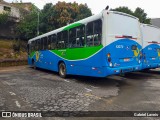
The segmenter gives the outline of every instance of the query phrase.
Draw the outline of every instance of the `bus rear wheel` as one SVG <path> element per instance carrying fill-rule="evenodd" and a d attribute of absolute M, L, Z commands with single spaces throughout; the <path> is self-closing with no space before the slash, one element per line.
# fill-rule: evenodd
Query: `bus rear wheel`
<path fill-rule="evenodd" d="M 62 61 L 59 65 L 59 73 L 60 77 L 65 78 L 66 78 L 66 66 Z"/>

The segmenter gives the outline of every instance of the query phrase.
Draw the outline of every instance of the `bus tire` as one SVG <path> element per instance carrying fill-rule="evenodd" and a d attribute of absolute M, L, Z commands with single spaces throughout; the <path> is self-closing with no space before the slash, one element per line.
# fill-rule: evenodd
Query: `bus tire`
<path fill-rule="evenodd" d="M 61 62 L 59 65 L 59 73 L 60 77 L 65 78 L 66 78 L 66 66 L 64 62 Z"/>

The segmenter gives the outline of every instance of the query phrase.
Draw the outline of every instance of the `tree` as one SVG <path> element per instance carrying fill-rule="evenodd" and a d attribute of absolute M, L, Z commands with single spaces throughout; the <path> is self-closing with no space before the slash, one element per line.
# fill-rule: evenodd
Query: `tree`
<path fill-rule="evenodd" d="M 144 10 L 138 7 L 137 7 L 135 11 L 134 12 L 134 17 L 135 15 L 138 19 L 139 17 L 140 22 L 143 23 L 150 24 L 150 20 L 151 19 L 147 18 L 147 15 L 144 11 Z"/>
<path fill-rule="evenodd" d="M 0 24 L 4 24 L 7 23 L 9 16 L 9 14 L 7 13 L 4 13 L 0 14 Z"/>
<path fill-rule="evenodd" d="M 133 11 L 127 7 L 117 7 L 119 8 L 111 9 L 111 11 L 117 11 L 126 13 L 132 15 L 134 15 Z"/>
<path fill-rule="evenodd" d="M 38 16 L 37 11 L 39 11 L 39 30 L 40 34 L 42 34 L 58 28 L 59 28 L 68 24 L 87 17 L 92 15 L 92 13 L 90 9 L 88 8 L 87 4 L 79 4 L 75 2 L 73 3 L 59 2 L 55 5 L 51 4 L 53 3 L 48 3 L 44 6 L 42 10 L 38 10 L 34 5 L 32 9 L 31 8 L 31 13 L 23 17 L 25 18 L 21 20 L 20 23 L 17 28 L 17 32 L 20 36 L 25 38 L 28 39 L 35 37 L 37 34 Z"/>
<path fill-rule="evenodd" d="M 37 15 L 38 8 L 34 8 L 36 7 L 34 5 L 33 8 L 32 8 L 30 13 L 24 16 L 24 17 L 20 22 L 17 27 L 16 32 L 20 37 L 22 39 L 29 39 L 36 36 L 37 34 L 37 29 L 38 19 L 37 21 L 38 17 L 38 13 Z"/>
<path fill-rule="evenodd" d="M 147 13 L 144 12 L 144 10 L 138 7 L 136 8 L 134 12 L 127 7 L 117 7 L 119 8 L 112 9 L 110 10 L 116 11 L 123 12 L 134 16 L 140 19 L 138 20 L 142 23 L 150 24 L 150 18 L 147 18 Z"/>

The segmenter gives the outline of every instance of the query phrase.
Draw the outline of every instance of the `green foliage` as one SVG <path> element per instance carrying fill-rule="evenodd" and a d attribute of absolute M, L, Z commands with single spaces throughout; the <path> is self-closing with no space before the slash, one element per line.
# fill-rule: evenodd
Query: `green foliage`
<path fill-rule="evenodd" d="M 147 18 L 147 15 L 144 11 L 144 10 L 138 7 L 137 7 L 135 11 L 134 12 L 134 17 L 135 15 L 138 19 L 139 17 L 140 22 L 143 23 L 150 24 L 150 20 L 151 19 Z"/>
<path fill-rule="evenodd" d="M 132 10 L 127 7 L 117 7 L 119 8 L 111 9 L 111 11 L 116 11 L 123 12 L 128 14 L 133 15 L 134 13 Z"/>
<path fill-rule="evenodd" d="M 38 9 L 34 7 L 32 8 L 32 12 L 24 17 L 24 18 L 20 23 L 17 28 L 17 33 L 24 39 L 29 39 L 35 37 L 37 34 L 38 18 L 38 14 L 37 12 L 39 11 L 39 30 L 40 34 L 42 34 L 58 28 L 67 25 L 68 23 L 72 23 L 74 22 L 92 15 L 91 11 L 86 4 L 79 4 L 75 2 L 73 3 L 59 2 L 55 5 L 54 5 L 51 3 L 47 3 L 42 10 L 39 10 Z"/>
<path fill-rule="evenodd" d="M 8 13 L 3 13 L 1 14 L 0 15 L 0 24 L 4 24 L 7 23 L 9 17 L 7 16 L 9 16 Z"/>
<path fill-rule="evenodd" d="M 119 8 L 111 9 L 113 11 L 117 11 L 126 13 L 134 16 L 138 18 L 139 18 L 139 20 L 141 23 L 150 24 L 150 18 L 147 18 L 147 15 L 144 10 L 138 7 L 136 9 L 134 12 L 127 7 L 117 7 Z"/>

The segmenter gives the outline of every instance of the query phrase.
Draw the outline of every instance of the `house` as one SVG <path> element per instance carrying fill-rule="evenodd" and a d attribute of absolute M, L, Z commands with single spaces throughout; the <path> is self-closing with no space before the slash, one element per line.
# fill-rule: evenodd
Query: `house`
<path fill-rule="evenodd" d="M 2 0 L 0 0 L 0 14 L 7 13 L 8 15 L 8 20 L 4 23 L 0 23 L 0 38 L 11 38 L 11 39 L 19 37 L 15 34 L 16 27 L 17 25 L 20 21 L 26 14 L 30 13 L 31 10 L 33 5 L 32 3 L 9 3 Z"/>

